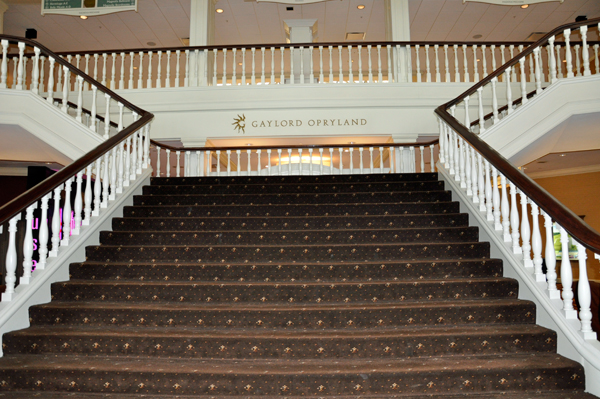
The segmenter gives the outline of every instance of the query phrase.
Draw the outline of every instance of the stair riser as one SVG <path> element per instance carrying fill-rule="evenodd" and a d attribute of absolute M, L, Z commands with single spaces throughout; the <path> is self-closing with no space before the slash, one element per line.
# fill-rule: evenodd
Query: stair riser
<path fill-rule="evenodd" d="M 335 175 L 303 176 L 251 176 L 229 177 L 169 177 L 151 178 L 151 184 L 156 185 L 179 185 L 192 184 L 196 185 L 201 184 L 261 184 L 265 183 L 280 184 L 315 183 L 346 183 L 385 182 L 424 181 L 438 181 L 438 173 L 408 173 L 406 174 L 391 174 Z"/>
<path fill-rule="evenodd" d="M 394 282 L 383 284 L 358 284 L 306 285 L 306 287 L 288 284 L 234 285 L 228 284 L 221 287 L 215 284 L 182 284 L 156 283 L 134 284 L 120 283 L 112 285 L 101 285 L 75 282 L 54 284 L 52 290 L 53 299 L 63 301 L 101 301 L 102 297 L 107 301 L 120 301 L 139 302 L 152 301 L 155 295 L 160 301 L 183 302 L 245 303 L 249 302 L 282 303 L 288 302 L 332 304 L 336 303 L 432 300 L 453 300 L 487 298 L 516 297 L 518 293 L 518 284 L 513 280 L 502 280 L 496 281 L 481 281 L 434 283 L 423 282 L 415 283 Z"/>
<path fill-rule="evenodd" d="M 565 377 L 571 375 L 584 375 L 581 367 L 541 368 L 520 369 L 517 364 L 512 370 L 490 372 L 484 368 L 476 371 L 467 371 L 458 369 L 417 373 L 409 371 L 394 373 L 383 373 L 374 371 L 367 376 L 344 372 L 336 375 L 335 379 L 317 374 L 301 374 L 249 375 L 228 373 L 218 374 L 203 374 L 201 362 L 196 373 L 182 373 L 166 372 L 158 379 L 155 372 L 135 372 L 131 371 L 111 372 L 93 370 L 75 375 L 62 371 L 50 371 L 33 369 L 25 371 L 7 371 L 3 377 L 7 384 L 2 389 L 57 390 L 68 392 L 111 392 L 147 394 L 153 393 L 191 395 L 199 394 L 230 395 L 245 395 L 242 397 L 260 397 L 266 395 L 281 395 L 283 386 L 287 387 L 284 393 L 292 395 L 321 395 L 326 397 L 332 394 L 395 394 L 406 393 L 423 395 L 494 391 L 516 391 L 544 389 L 584 389 L 583 378 L 573 380 Z M 127 381 L 142 381 L 143 386 L 124 383 Z M 41 385 L 36 389 L 39 380 Z"/>
<path fill-rule="evenodd" d="M 219 359 L 347 359 L 392 359 L 400 357 L 413 357 L 508 354 L 536 352 L 552 352 L 556 350 L 556 338 L 554 333 L 550 331 L 535 333 L 480 334 L 476 331 L 468 335 L 455 335 L 447 334 L 404 337 L 391 336 L 383 338 L 366 337 L 361 339 L 337 337 L 333 338 L 287 339 L 283 337 L 267 339 L 263 338 L 246 339 L 236 338 L 198 338 L 193 336 L 183 337 L 176 336 L 168 337 L 123 336 L 117 339 L 113 336 L 105 336 L 100 333 L 92 337 L 84 335 L 46 336 L 23 336 L 18 334 L 9 334 L 5 336 L 4 341 L 9 349 L 5 350 L 5 354 L 84 354 L 90 356 L 141 356 Z"/>
<path fill-rule="evenodd" d="M 444 181 L 432 181 L 428 182 L 411 182 L 381 183 L 347 184 L 297 184 L 233 185 L 163 185 L 143 186 L 143 195 L 194 195 L 205 194 L 209 195 L 222 194 L 228 195 L 233 194 L 280 194 L 335 193 L 367 193 L 387 191 L 423 191 L 444 190 Z"/>
<path fill-rule="evenodd" d="M 57 325 L 120 326 L 179 326 L 249 328 L 302 328 L 311 329 L 368 327 L 373 328 L 380 326 L 416 326 L 466 324 L 472 325 L 498 323 L 533 323 L 535 318 L 535 305 L 525 302 L 516 306 L 502 303 L 460 304 L 460 301 L 451 306 L 431 308 L 392 308 L 378 307 L 362 309 L 335 309 L 325 308 L 321 310 L 312 309 L 300 310 L 273 310 L 267 307 L 263 310 L 199 309 L 194 310 L 173 308 L 165 309 L 158 308 L 154 309 L 136 308 L 132 305 L 129 309 L 105 307 L 85 308 L 76 307 L 65 309 L 42 305 L 29 309 L 33 324 Z M 157 298 L 156 304 L 165 304 Z"/>
<path fill-rule="evenodd" d="M 373 261 L 384 261 L 425 259 L 472 258 L 489 258 L 489 243 L 454 243 L 450 244 L 360 245 L 313 246 L 243 246 L 239 247 L 229 246 L 200 247 L 196 246 L 171 246 L 123 247 L 102 246 L 86 247 L 86 253 L 87 259 L 93 261 L 119 262 L 155 260 L 159 262 L 223 262 L 275 262 L 295 260 L 301 262 L 324 261 L 345 261 L 356 262 L 368 260 Z"/>
<path fill-rule="evenodd" d="M 231 206 L 227 205 L 191 206 L 141 206 L 124 208 L 124 217 L 184 217 L 265 216 L 290 216 L 294 217 L 305 216 L 344 216 L 383 215 L 424 214 L 459 213 L 459 202 L 433 202 L 431 203 L 395 203 L 373 204 L 347 204 L 342 207 L 338 205 L 326 204 L 280 205 L 241 205 Z"/>
<path fill-rule="evenodd" d="M 100 239 L 101 245 L 254 245 L 265 243 L 272 245 L 282 245 L 291 244 L 298 245 L 321 244 L 325 242 L 333 244 L 354 244 L 413 243 L 434 242 L 441 243 L 474 242 L 478 240 L 479 236 L 477 227 L 469 228 L 412 229 L 377 230 L 315 231 L 297 232 L 293 231 L 279 232 L 266 231 L 248 232 L 222 232 L 216 231 L 210 232 L 182 233 L 154 232 L 150 233 L 138 232 L 134 233 L 124 232 L 102 232 Z"/>
<path fill-rule="evenodd" d="M 311 217 L 301 218 L 279 217 L 268 218 L 264 217 L 244 218 L 114 218 L 112 223 L 113 231 L 212 231 L 216 230 L 223 231 L 233 230 L 238 231 L 261 230 L 297 230 L 304 231 L 308 230 L 369 229 L 403 228 L 468 227 L 468 214 L 444 214 L 442 215 L 406 215 L 350 217 Z"/>
<path fill-rule="evenodd" d="M 317 279 L 328 281 L 360 279 L 387 280 L 387 281 L 417 278 L 424 276 L 428 278 L 469 277 L 475 278 L 485 276 L 497 277 L 502 275 L 502 265 L 500 260 L 490 260 L 453 262 L 449 261 L 371 264 L 363 262 L 352 264 L 286 264 L 198 265 L 168 265 L 146 264 L 124 265 L 102 264 L 71 264 L 70 272 L 72 279 L 93 279 L 97 280 L 138 279 L 143 276 L 143 281 L 164 281 L 166 275 L 172 281 L 212 281 L 216 278 L 220 281 L 237 281 L 241 278 L 248 282 L 257 281 L 289 281 L 293 279 L 300 281 L 313 281 Z"/>
<path fill-rule="evenodd" d="M 312 204 L 316 203 L 327 204 L 383 203 L 396 202 L 448 202 L 453 200 L 450 191 L 433 191 L 429 192 L 415 191 L 413 192 L 373 193 L 343 194 L 285 194 L 221 195 L 203 195 L 173 196 L 169 195 L 159 196 L 134 196 L 134 205 L 238 205 L 261 204 Z"/>

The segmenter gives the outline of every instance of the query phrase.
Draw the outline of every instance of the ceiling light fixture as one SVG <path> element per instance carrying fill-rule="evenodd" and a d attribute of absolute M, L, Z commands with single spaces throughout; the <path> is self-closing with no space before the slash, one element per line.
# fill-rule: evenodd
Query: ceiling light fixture
<path fill-rule="evenodd" d="M 477 34 L 473 36 L 473 39 L 478 39 L 482 38 L 482 34 Z"/>
<path fill-rule="evenodd" d="M 246 143 L 246 146 L 251 146 L 254 144 L 250 143 Z"/>
<path fill-rule="evenodd" d="M 357 9 L 362 10 L 365 8 L 365 7 L 366 6 L 361 4 L 357 6 Z"/>
<path fill-rule="evenodd" d="M 80 19 L 84 20 L 88 19 L 88 16 L 84 15 L 80 15 Z"/>
<path fill-rule="evenodd" d="M 529 7 L 529 4 L 524 4 L 520 6 L 522 7 L 520 8 L 525 9 Z"/>
<path fill-rule="evenodd" d="M 220 14 L 224 12 L 224 10 L 220 8 L 217 8 L 215 11 Z"/>

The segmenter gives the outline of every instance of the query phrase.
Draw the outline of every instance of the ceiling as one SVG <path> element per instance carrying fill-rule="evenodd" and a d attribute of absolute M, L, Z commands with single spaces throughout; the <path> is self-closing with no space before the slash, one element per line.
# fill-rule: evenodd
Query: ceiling
<path fill-rule="evenodd" d="M 5 34 L 23 36 L 26 28 L 38 29 L 38 41 L 55 51 L 74 51 L 182 46 L 180 39 L 189 37 L 190 15 L 190 0 L 139 0 L 138 12 L 130 11 L 94 17 L 84 20 L 73 16 L 51 15 L 41 16 L 39 0 L 3 0 L 10 6 L 4 17 Z M 533 32 L 546 32 L 561 24 L 573 21 L 577 15 L 585 15 L 589 18 L 600 16 L 600 0 L 570 0 L 530 5 L 526 10 L 516 6 L 502 6 L 473 2 L 463 4 L 462 0 L 409 0 L 411 39 L 418 41 L 523 41 Z M 383 0 L 333 0 L 317 3 L 293 6 L 293 11 L 287 11 L 289 5 L 245 0 L 219 0 L 215 6 L 225 11 L 215 15 L 215 45 L 273 43 L 283 43 L 285 39 L 283 19 L 314 18 L 318 20 L 317 42 L 344 42 L 346 32 L 366 32 L 365 41 L 385 41 L 385 13 Z M 358 4 L 366 5 L 362 10 L 357 9 Z"/>

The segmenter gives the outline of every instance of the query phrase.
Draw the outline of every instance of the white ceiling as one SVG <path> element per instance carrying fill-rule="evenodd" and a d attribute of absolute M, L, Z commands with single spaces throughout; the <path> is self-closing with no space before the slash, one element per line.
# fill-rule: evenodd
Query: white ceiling
<path fill-rule="evenodd" d="M 181 46 L 180 39 L 189 37 L 190 0 L 139 0 L 139 12 L 131 11 L 93 17 L 85 20 L 72 16 L 51 15 L 41 16 L 40 0 L 4 0 L 10 7 L 5 14 L 4 29 L 6 34 L 23 36 L 26 28 L 37 28 L 39 41 L 56 52 L 151 47 L 148 42 L 155 42 L 157 47 Z M 461 0 L 409 0 L 411 39 L 418 41 L 463 41 L 468 40 L 491 41 L 523 41 L 533 32 L 546 32 L 561 24 L 574 21 L 576 16 L 585 15 L 589 18 L 600 16 L 600 0 L 566 0 L 562 3 L 556 2 L 535 4 L 526 9 L 515 6 L 502 6 L 473 2 L 463 4 Z M 223 14 L 215 14 L 215 44 L 223 45 L 238 44 L 284 43 L 283 19 L 316 18 L 318 22 L 318 42 L 344 42 L 345 32 L 366 32 L 365 41 L 385 41 L 384 0 L 331 0 L 325 2 L 294 6 L 293 12 L 285 10 L 289 5 L 264 2 L 259 3 L 243 0 L 219 0 L 215 6 L 224 10 Z M 363 10 L 356 9 L 359 4 L 366 5 Z M 474 34 L 482 37 L 474 40 Z"/>

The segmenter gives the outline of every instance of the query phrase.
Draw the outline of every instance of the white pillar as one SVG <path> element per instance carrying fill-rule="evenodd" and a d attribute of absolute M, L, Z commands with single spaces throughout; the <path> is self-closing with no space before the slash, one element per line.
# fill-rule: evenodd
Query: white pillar
<path fill-rule="evenodd" d="M 289 19 L 284 21 L 284 30 L 285 28 L 287 42 L 292 44 L 297 43 L 312 43 L 316 37 L 317 33 L 317 19 Z M 304 82 L 308 84 L 310 75 L 310 62 L 311 64 L 310 50 L 307 45 L 303 47 L 303 62 Z M 301 52 L 299 47 L 295 47 L 294 50 L 293 68 L 294 72 L 295 83 L 300 83 L 301 65 Z"/>
<path fill-rule="evenodd" d="M 4 14 L 8 9 L 8 5 L 6 4 L 1 0 L 0 1 L 0 34 L 3 34 L 4 32 L 3 28 L 4 22 Z"/>
<path fill-rule="evenodd" d="M 191 4 L 190 15 L 190 27 L 189 46 L 204 46 L 214 44 L 215 20 L 215 5 L 218 0 L 190 0 Z M 207 73 L 212 73 L 211 71 L 207 71 L 208 67 L 204 62 L 200 62 L 202 59 L 202 52 L 194 52 L 190 51 L 189 57 L 199 57 L 199 59 L 189 65 L 195 65 L 194 71 L 190 71 L 191 77 L 195 77 L 199 83 L 201 79 Z M 213 65 L 209 61 L 208 65 Z"/>
<path fill-rule="evenodd" d="M 386 26 L 386 41 L 410 41 L 410 21 L 408 0 L 385 0 Z M 400 65 L 398 72 L 400 74 L 398 81 L 412 81 L 412 76 L 407 76 L 408 71 L 407 66 L 407 59 L 406 48 L 402 47 L 399 52 L 395 54 L 395 65 Z"/>

